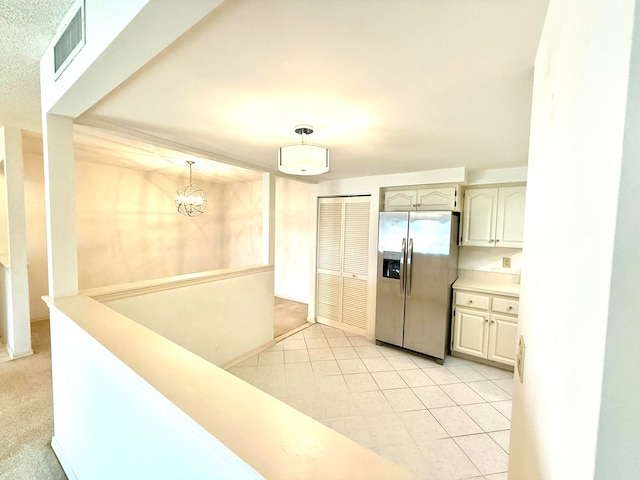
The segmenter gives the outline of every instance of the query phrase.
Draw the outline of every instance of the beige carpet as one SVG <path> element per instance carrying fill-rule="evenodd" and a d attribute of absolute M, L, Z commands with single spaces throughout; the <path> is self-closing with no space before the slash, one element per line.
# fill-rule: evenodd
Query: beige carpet
<path fill-rule="evenodd" d="M 303 303 L 292 301 L 277 297 L 274 298 L 274 338 L 277 338 L 285 333 L 289 332 L 300 326 L 305 324 L 307 320 L 308 305 Z"/>
<path fill-rule="evenodd" d="M 32 347 L 35 355 L 0 364 L 0 480 L 58 480 L 67 478 L 50 446 L 53 430 L 50 338 L 48 321 L 32 323 Z"/>

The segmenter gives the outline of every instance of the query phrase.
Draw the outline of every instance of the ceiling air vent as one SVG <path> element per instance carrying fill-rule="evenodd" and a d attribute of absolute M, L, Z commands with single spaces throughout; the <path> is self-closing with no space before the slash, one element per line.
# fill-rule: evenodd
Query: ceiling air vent
<path fill-rule="evenodd" d="M 58 78 L 79 52 L 85 44 L 85 34 L 84 1 L 78 1 L 68 13 L 62 23 L 59 32 L 54 40 L 54 79 L 57 80 Z"/>

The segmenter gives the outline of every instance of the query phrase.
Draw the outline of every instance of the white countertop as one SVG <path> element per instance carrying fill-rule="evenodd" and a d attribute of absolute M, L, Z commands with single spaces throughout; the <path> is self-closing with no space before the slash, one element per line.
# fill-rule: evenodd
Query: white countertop
<path fill-rule="evenodd" d="M 453 289 L 466 290 L 471 290 L 484 293 L 502 295 L 513 296 L 518 297 L 520 293 L 520 284 L 516 283 L 498 282 L 483 280 L 464 278 L 458 278 L 453 285 Z"/>

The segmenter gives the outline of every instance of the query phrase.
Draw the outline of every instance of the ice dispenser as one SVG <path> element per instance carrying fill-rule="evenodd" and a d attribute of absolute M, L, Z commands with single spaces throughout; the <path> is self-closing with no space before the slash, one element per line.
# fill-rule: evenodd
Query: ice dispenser
<path fill-rule="evenodd" d="M 383 254 L 383 260 L 382 277 L 396 279 L 400 279 L 401 252 L 392 252 L 384 251 Z"/>

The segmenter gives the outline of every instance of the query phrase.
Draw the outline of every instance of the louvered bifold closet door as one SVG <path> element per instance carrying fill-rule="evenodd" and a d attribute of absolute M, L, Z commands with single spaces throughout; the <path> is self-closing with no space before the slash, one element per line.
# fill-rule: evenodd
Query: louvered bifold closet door
<path fill-rule="evenodd" d="M 317 283 L 317 315 L 319 319 L 325 319 L 334 322 L 340 322 L 340 290 L 342 254 L 343 202 L 338 199 L 321 199 L 318 208 L 318 260 Z"/>
<path fill-rule="evenodd" d="M 345 325 L 364 330 L 366 326 L 368 290 L 368 280 L 370 201 L 369 197 L 320 198 L 318 213 L 318 259 L 317 282 L 317 318 L 323 323 L 341 327 Z"/>
<path fill-rule="evenodd" d="M 366 329 L 367 308 L 368 262 L 370 206 L 369 198 L 358 198 L 356 199 L 347 199 L 345 203 L 345 219 L 343 249 L 342 318 L 343 323 L 362 329 Z"/>

